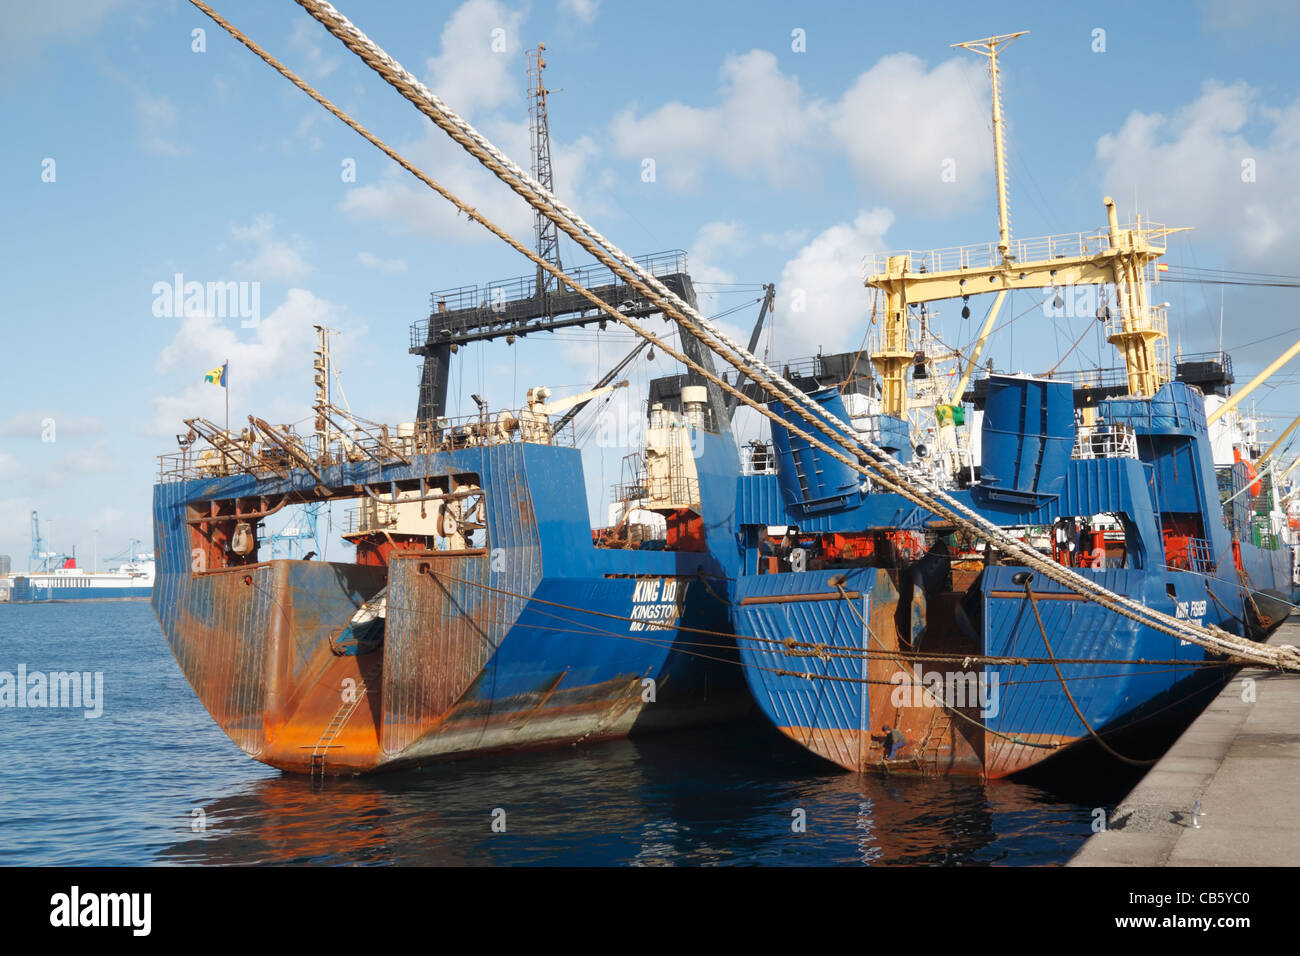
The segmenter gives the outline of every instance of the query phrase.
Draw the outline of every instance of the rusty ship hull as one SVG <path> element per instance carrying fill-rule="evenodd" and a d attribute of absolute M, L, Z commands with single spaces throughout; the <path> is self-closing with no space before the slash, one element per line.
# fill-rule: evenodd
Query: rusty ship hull
<path fill-rule="evenodd" d="M 736 510 L 747 552 L 735 588 L 735 626 L 746 676 L 761 710 L 784 735 L 846 770 L 1006 777 L 1054 759 L 1059 765 L 1081 746 L 1122 739 L 1131 759 L 1149 758 L 1161 727 L 1186 725 L 1237 670 L 1218 654 L 1117 614 L 1024 567 L 1003 562 L 994 549 L 972 552 L 937 516 L 893 494 L 863 491 L 853 475 L 775 427 L 776 471 L 741 478 Z M 1100 403 L 1099 421 L 1129 437 L 1123 453 L 1078 458 L 1070 384 L 994 375 L 1001 399 L 985 413 L 984 479 L 953 495 L 996 524 L 1030 533 L 1087 518 L 1112 516 L 1116 532 L 1087 532 L 1097 546 L 1058 550 L 1057 559 L 1109 590 L 1145 605 L 1252 639 L 1262 639 L 1284 619 L 1290 607 L 1268 597 L 1287 587 L 1290 550 L 1251 541 L 1252 516 L 1239 495 L 1251 480 L 1240 465 L 1225 473 L 1223 490 L 1211 453 L 1202 394 L 1179 381 L 1164 386 L 1152 400 L 1118 399 Z M 817 397 L 845 418 L 838 393 L 830 390 Z M 1018 486 L 998 477 L 1021 476 Z"/>
<path fill-rule="evenodd" d="M 598 548 L 587 521 L 581 459 L 575 448 L 516 441 L 409 456 L 406 461 L 343 462 L 323 468 L 162 480 L 154 498 L 158 577 L 151 601 L 180 669 L 216 722 L 248 755 L 284 771 L 357 774 L 488 752 L 559 746 L 726 719 L 752 708 L 728 638 L 727 578 L 709 550 L 646 550 Z M 424 547 L 431 539 L 388 540 L 360 561 L 259 560 L 255 549 L 239 556 L 231 541 L 278 506 L 345 495 L 418 495 L 431 498 L 472 487 L 481 527 L 458 548 Z M 703 436 L 698 465 L 714 511 L 729 514 L 735 479 L 734 446 L 728 433 Z M 380 640 L 350 639 L 348 622 L 379 593 L 385 595 L 386 611 Z M 697 652 L 700 637 L 679 627 L 716 631 L 706 655 Z M 715 546 L 731 531 L 722 521 L 704 532 Z"/>

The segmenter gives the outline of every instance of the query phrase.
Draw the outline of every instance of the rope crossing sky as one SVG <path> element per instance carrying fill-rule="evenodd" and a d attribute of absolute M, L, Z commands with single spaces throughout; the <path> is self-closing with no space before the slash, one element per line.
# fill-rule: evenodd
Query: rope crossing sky
<path fill-rule="evenodd" d="M 525 247 L 399 155 L 215 13 L 203 0 L 190 1 L 206 15 L 346 124 L 481 225 L 596 306 L 725 392 L 884 488 L 949 521 L 1069 589 L 1136 622 L 1219 653 L 1277 669 L 1300 671 L 1300 652 L 1293 647 L 1261 645 L 1223 630 L 1180 619 L 1113 592 L 1043 555 L 948 494 L 916 466 L 901 464 L 749 353 L 578 216 L 497 149 L 327 2 L 296 0 L 311 15 L 496 176 L 595 257 L 718 355 L 759 385 L 761 389 L 829 439 L 835 447 L 783 419 L 603 301 L 533 251 Z"/>

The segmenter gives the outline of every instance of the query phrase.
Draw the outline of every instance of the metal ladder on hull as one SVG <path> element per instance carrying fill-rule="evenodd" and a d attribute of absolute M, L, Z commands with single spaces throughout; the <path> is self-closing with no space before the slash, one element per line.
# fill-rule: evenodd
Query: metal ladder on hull
<path fill-rule="evenodd" d="M 335 746 L 333 742 L 351 717 L 367 693 L 365 682 L 359 681 L 354 691 L 355 696 L 351 701 L 343 700 L 335 713 L 322 732 L 311 754 L 310 771 L 313 776 L 324 773 L 326 754 L 330 748 Z"/>
<path fill-rule="evenodd" d="M 946 707 L 937 707 L 936 711 L 921 747 L 917 755 L 917 760 L 923 770 L 937 770 L 940 750 L 945 739 L 952 727 L 952 716 Z"/>

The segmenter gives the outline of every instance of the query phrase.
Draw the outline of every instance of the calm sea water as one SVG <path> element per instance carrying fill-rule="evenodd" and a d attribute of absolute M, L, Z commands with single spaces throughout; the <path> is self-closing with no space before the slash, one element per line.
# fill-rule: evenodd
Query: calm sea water
<path fill-rule="evenodd" d="M 220 863 L 667 865 L 722 864 L 1049 864 L 1065 862 L 1089 835 L 1093 807 L 1114 805 L 1132 786 L 1133 775 L 1114 768 L 1073 783 L 1045 785 L 851 776 L 819 762 L 757 720 L 738 725 L 559 750 L 475 759 L 367 779 L 317 782 L 272 770 L 245 756 L 210 720 L 170 656 L 147 602 L 0 607 L 0 671 L 103 671 L 104 715 L 87 720 L 79 710 L 0 709 L 0 864 L 122 865 Z M 493 810 L 505 810 L 505 833 L 492 832 Z M 794 811 L 803 810 L 806 831 L 793 832 Z"/>

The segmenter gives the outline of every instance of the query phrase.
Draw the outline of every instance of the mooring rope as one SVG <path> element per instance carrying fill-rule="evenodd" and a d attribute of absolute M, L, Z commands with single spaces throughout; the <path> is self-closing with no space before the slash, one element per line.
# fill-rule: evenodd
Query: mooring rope
<path fill-rule="evenodd" d="M 805 407 L 790 409 L 853 453 L 874 456 L 876 469 L 840 456 L 822 445 L 823 450 L 869 477 L 883 478 L 881 466 L 900 481 L 892 489 L 928 510 L 956 521 L 958 516 L 935 504 L 939 501 L 966 517 L 970 531 L 1014 554 L 1052 580 L 1148 626 L 1219 651 L 1281 667 L 1300 669 L 1300 654 L 1273 648 L 1261 652 L 1254 643 L 1216 628 L 1193 625 L 1111 591 L 1076 573 L 1050 565 L 1043 557 L 943 491 L 930 476 L 916 468 L 900 465 L 882 449 L 865 439 L 730 338 L 609 241 L 493 145 L 333 7 L 322 0 L 297 0 L 313 17 L 504 182 L 613 271 L 650 297 L 652 301 L 788 408 L 791 401 Z M 627 319 L 619 319 L 636 331 L 637 327 Z"/>
<path fill-rule="evenodd" d="M 589 292 L 539 255 L 526 248 L 395 153 L 214 12 L 203 0 L 190 0 L 219 25 L 328 110 L 480 224 L 605 312 L 710 382 L 840 462 L 922 508 L 947 519 L 985 542 L 995 545 L 1069 589 L 1136 622 L 1219 653 L 1280 669 L 1300 669 L 1300 651 L 1255 644 L 1217 628 L 1193 625 L 1114 592 L 1045 558 L 939 488 L 932 477 L 910 465 L 900 464 L 748 353 L 540 186 L 327 3 L 316 0 L 297 0 L 308 12 L 506 184 L 594 256 L 722 358 L 754 380 L 762 390 L 856 457 L 850 458 L 767 409 Z"/>
<path fill-rule="evenodd" d="M 1159 758 L 1139 760 L 1121 754 L 1109 745 L 1095 730 L 1080 710 L 1056 660 L 1039 611 L 1036 598 L 1029 579 L 1025 580 L 1025 591 L 1031 605 L 1045 649 L 1052 660 L 1052 664 L 1062 689 L 1075 714 L 1091 736 L 1109 755 L 1126 764 L 1137 767 L 1146 767 L 1154 765 Z"/>

